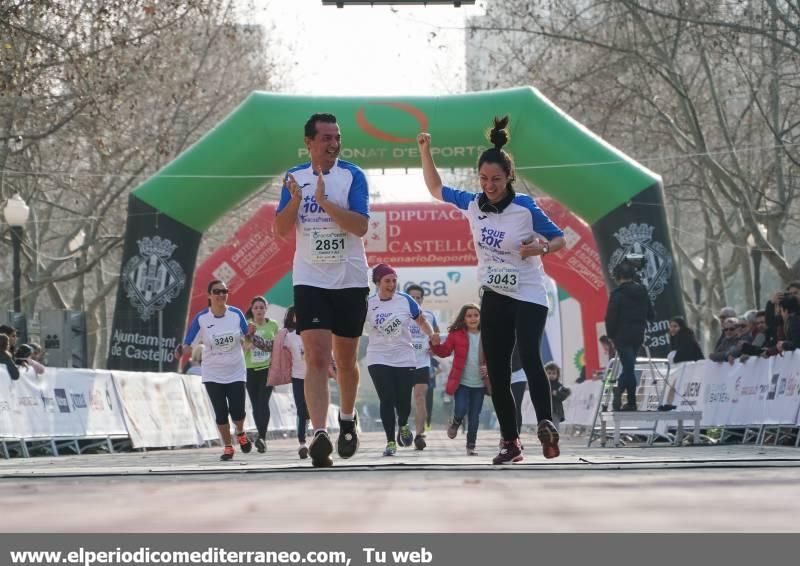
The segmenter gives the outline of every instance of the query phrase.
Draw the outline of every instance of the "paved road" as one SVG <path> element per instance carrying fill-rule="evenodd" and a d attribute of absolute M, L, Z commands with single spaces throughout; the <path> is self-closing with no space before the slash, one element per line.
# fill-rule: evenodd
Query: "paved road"
<path fill-rule="evenodd" d="M 497 446 L 494 433 L 479 436 L 479 457 L 465 456 L 462 437 L 452 441 L 436 431 L 429 435 L 429 448 L 420 453 L 406 448 L 393 458 L 381 458 L 383 439 L 378 433 L 365 434 L 357 457 L 326 470 L 317 470 L 297 458 L 295 444 L 290 439 L 271 441 L 267 454 L 239 454 L 232 462 L 220 463 L 218 448 L 0 460 L 0 505 L 7 511 L 0 516 L 0 530 L 21 532 L 407 532 L 644 531 L 798 531 L 800 450 L 793 448 L 761 448 L 750 446 L 619 448 L 586 448 L 584 439 L 565 440 L 559 460 L 545 461 L 534 438 L 528 438 L 525 463 L 498 468 L 489 464 Z"/>

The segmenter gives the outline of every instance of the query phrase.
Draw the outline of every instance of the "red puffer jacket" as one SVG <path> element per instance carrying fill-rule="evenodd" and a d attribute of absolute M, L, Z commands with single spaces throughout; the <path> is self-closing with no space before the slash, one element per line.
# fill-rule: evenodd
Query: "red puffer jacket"
<path fill-rule="evenodd" d="M 446 387 L 446 394 L 453 396 L 460 383 L 460 379 L 464 369 L 469 349 L 469 339 L 466 329 L 453 330 L 448 334 L 446 340 L 438 346 L 431 345 L 431 350 L 436 356 L 445 358 L 454 353 L 454 357 L 451 369 L 448 376 Z M 491 387 L 488 378 L 482 377 L 483 383 L 487 390 L 487 394 L 491 394 Z M 482 352 L 479 352 L 479 366 L 484 364 Z"/>

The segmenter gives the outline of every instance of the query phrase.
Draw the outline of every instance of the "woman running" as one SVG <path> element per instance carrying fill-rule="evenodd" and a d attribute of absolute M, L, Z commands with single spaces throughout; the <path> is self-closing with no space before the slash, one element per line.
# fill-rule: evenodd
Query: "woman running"
<path fill-rule="evenodd" d="M 250 306 L 245 315 L 246 319 L 255 326 L 255 336 L 259 336 L 265 341 L 267 348 L 263 349 L 253 344 L 253 339 L 246 339 L 244 345 L 247 376 L 246 387 L 253 410 L 253 415 L 257 431 L 255 446 L 259 453 L 263 453 L 267 450 L 265 440 L 270 418 L 270 411 L 269 404 L 273 388 L 267 384 L 269 370 L 271 362 L 271 345 L 278 328 L 278 323 L 265 317 L 268 305 L 263 296 L 255 296 L 251 301 Z"/>
<path fill-rule="evenodd" d="M 397 452 L 397 444 L 406 447 L 412 445 L 413 435 L 408 425 L 416 364 L 416 355 L 410 327 L 415 321 L 423 333 L 430 338 L 432 344 L 439 341 L 415 300 L 407 294 L 397 291 L 397 273 L 389 265 L 380 264 L 373 269 L 372 278 L 377 288 L 376 293 L 368 298 L 367 323 L 369 327 L 369 342 L 367 348 L 367 359 L 368 369 L 380 401 L 380 414 L 387 441 L 384 456 L 392 456 Z M 395 439 L 396 425 L 399 430 Z"/>
<path fill-rule="evenodd" d="M 282 383 L 288 378 L 292 385 L 292 389 L 297 415 L 297 438 L 299 443 L 298 454 L 301 459 L 308 459 L 309 452 L 306 442 L 306 433 L 309 419 L 304 390 L 306 366 L 302 339 L 296 332 L 297 328 L 296 311 L 294 306 L 290 306 L 285 313 L 284 326 L 275 337 L 272 367 L 270 371 L 270 380 L 274 379 Z"/>
<path fill-rule="evenodd" d="M 182 357 L 184 348 L 190 348 L 192 343 L 197 340 L 204 345 L 202 369 L 202 379 L 210 399 L 215 415 L 217 426 L 225 448 L 220 460 L 227 461 L 234 457 L 229 419 L 234 421 L 236 437 L 242 452 L 249 453 L 253 447 L 244 430 L 245 410 L 245 386 L 247 377 L 243 347 L 244 338 L 255 329 L 248 327 L 243 313 L 237 308 L 227 305 L 228 288 L 223 281 L 215 279 L 208 284 L 209 307 L 201 311 L 194 317 L 183 343 L 178 346 L 178 355 Z"/>
<path fill-rule="evenodd" d="M 446 357 L 455 354 L 446 385 L 446 393 L 454 397 L 454 413 L 447 430 L 448 437 L 452 439 L 456 437 L 465 416 L 467 417 L 467 434 L 466 449 L 467 455 L 477 455 L 476 442 L 484 395 L 491 392 L 491 386 L 488 379 L 480 350 L 481 335 L 480 308 L 473 304 L 465 304 L 461 309 L 455 321 L 448 329 L 448 335 L 444 342 L 431 348 L 432 352 L 439 357 Z"/>
<path fill-rule="evenodd" d="M 482 153 L 478 161 L 479 181 L 483 192 L 475 193 L 444 187 L 432 156 L 430 134 L 420 133 L 417 137 L 425 183 L 433 197 L 452 204 L 465 211 L 472 231 L 479 265 L 479 276 L 482 288 L 482 341 L 492 386 L 492 399 L 501 428 L 502 440 L 500 452 L 492 461 L 496 464 L 522 461 L 522 453 L 516 421 L 516 410 L 510 387 L 511 355 L 515 342 L 519 342 L 521 358 L 538 422 L 537 431 L 546 459 L 559 456 L 558 431 L 553 423 L 550 386 L 542 365 L 540 346 L 548 311 L 546 290 L 541 256 L 561 249 L 565 244 L 563 233 L 536 204 L 529 195 L 517 195 L 512 187 L 515 177 L 513 159 L 502 148 L 508 141 L 508 118 L 495 119 L 489 138 L 493 146 Z"/>

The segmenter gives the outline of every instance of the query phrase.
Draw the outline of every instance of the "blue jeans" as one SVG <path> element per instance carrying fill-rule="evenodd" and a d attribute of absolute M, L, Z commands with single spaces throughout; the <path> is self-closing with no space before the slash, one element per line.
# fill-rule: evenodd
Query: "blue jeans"
<path fill-rule="evenodd" d="M 460 385 L 456 391 L 454 397 L 454 419 L 460 423 L 466 414 L 467 417 L 467 446 L 474 447 L 476 443 L 477 434 L 485 391 L 485 387 L 471 387 Z"/>
<path fill-rule="evenodd" d="M 627 403 L 633 405 L 636 403 L 636 392 L 637 382 L 634 367 L 635 369 L 636 355 L 640 346 L 621 344 L 616 346 L 622 368 L 618 384 L 620 392 L 627 392 Z"/>

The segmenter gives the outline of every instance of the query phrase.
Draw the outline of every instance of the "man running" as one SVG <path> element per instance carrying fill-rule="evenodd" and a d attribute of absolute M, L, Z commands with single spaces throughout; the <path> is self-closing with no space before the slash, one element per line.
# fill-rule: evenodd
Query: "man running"
<path fill-rule="evenodd" d="M 422 450 L 426 447 L 425 432 L 425 426 L 427 418 L 427 412 L 426 401 L 431 373 L 431 353 L 428 345 L 429 341 L 428 336 L 424 334 L 419 325 L 413 323 L 410 327 L 411 334 L 416 356 L 416 368 L 414 374 L 414 391 L 416 432 L 414 440 L 416 450 Z M 424 291 L 421 286 L 413 284 L 406 287 L 406 293 L 413 298 L 421 309 L 424 299 Z M 435 333 L 439 334 L 439 328 L 434 314 L 427 310 L 420 310 L 423 316 Z"/>
<path fill-rule="evenodd" d="M 297 330 L 303 341 L 306 365 L 305 396 L 314 432 L 308 449 L 314 467 L 331 467 L 333 446 L 326 429 L 329 402 L 328 371 L 333 353 L 340 395 L 339 435 L 336 452 L 343 458 L 351 458 L 358 449 L 355 403 L 359 381 L 357 358 L 358 343 L 364 327 L 369 289 L 368 267 L 362 238 L 369 228 L 368 188 L 364 172 L 355 165 L 338 159 L 341 146 L 341 133 L 335 117 L 330 114 L 313 114 L 305 125 L 305 142 L 311 161 L 290 169 L 287 174 L 276 216 L 276 231 L 283 238 L 296 229 L 296 247 L 293 266 L 294 303 L 296 308 Z"/>

